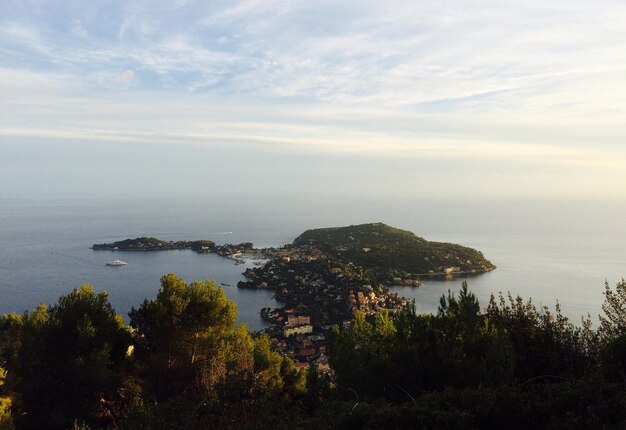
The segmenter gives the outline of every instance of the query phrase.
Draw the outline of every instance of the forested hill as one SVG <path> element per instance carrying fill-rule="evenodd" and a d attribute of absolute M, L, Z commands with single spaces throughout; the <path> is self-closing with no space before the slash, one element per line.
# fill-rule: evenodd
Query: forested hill
<path fill-rule="evenodd" d="M 111 243 L 94 244 L 91 249 L 98 250 L 111 250 L 134 251 L 147 251 L 170 250 L 176 250 L 191 249 L 198 252 L 207 252 L 215 248 L 215 242 L 208 240 L 184 241 L 165 241 L 152 237 L 140 237 L 133 239 L 127 239 Z"/>
<path fill-rule="evenodd" d="M 482 253 L 472 248 L 451 243 L 433 242 L 417 236 L 414 233 L 389 226 L 381 222 L 343 227 L 315 229 L 307 230 L 293 241 L 293 245 L 297 247 L 312 246 L 339 260 L 356 264 L 363 267 L 376 269 L 380 272 L 399 271 L 415 274 L 454 272 L 479 273 L 493 270 L 496 266 L 486 259 Z"/>

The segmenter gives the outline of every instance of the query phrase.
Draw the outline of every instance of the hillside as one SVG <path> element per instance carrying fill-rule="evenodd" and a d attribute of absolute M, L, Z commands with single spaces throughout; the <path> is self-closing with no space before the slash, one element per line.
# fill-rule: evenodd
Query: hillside
<path fill-rule="evenodd" d="M 293 241 L 295 247 L 312 247 L 317 248 L 337 260 L 358 265 L 382 273 L 396 274 L 400 272 L 416 275 L 422 274 L 457 273 L 479 273 L 493 270 L 496 266 L 486 259 L 481 252 L 468 247 L 450 243 L 432 242 L 417 236 L 411 232 L 399 229 L 380 223 L 373 223 L 344 227 L 315 229 L 307 230 Z"/>

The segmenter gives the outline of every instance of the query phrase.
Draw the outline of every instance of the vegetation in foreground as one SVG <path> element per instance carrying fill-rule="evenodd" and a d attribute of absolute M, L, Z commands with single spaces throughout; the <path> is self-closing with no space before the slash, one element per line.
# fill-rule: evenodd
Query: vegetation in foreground
<path fill-rule="evenodd" d="M 272 352 L 266 335 L 251 335 L 244 326 L 235 327 L 236 307 L 212 281 L 187 283 L 174 275 L 165 275 L 157 296 L 130 312 L 130 327 L 113 310 L 105 294 L 84 285 L 49 307 L 42 305 L 30 313 L 4 315 L 0 320 L 0 429 L 81 428 L 161 429 L 170 428 L 370 428 L 530 428 L 626 428 L 626 282 L 620 282 L 614 290 L 607 285 L 601 327 L 595 331 L 587 319 L 577 326 L 560 314 L 513 297 L 494 297 L 484 311 L 466 285 L 457 296 L 450 293 L 442 298 L 437 315 L 416 315 L 412 305 L 392 317 L 383 311 L 370 319 L 357 312 L 350 328 L 335 330 L 330 354 L 335 376 L 332 380 L 320 377 L 312 365 L 307 373 L 297 370 L 289 359 Z"/>

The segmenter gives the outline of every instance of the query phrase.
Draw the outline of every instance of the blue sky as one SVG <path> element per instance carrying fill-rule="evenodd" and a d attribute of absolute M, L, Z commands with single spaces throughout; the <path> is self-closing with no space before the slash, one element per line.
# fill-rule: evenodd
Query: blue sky
<path fill-rule="evenodd" d="M 212 190 L 330 193 L 383 194 L 417 198 L 451 194 L 496 198 L 507 196 L 624 199 L 626 189 L 626 3 L 617 0 L 489 1 L 246 1 L 0 1 L 0 196 L 31 195 L 106 195 L 112 191 L 130 196 L 205 192 Z"/>

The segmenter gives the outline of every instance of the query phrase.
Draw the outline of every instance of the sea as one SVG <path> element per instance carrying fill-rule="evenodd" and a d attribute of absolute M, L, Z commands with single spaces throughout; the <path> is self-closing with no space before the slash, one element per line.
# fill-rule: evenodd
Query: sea
<path fill-rule="evenodd" d="M 423 313 L 436 312 L 441 295 L 459 290 L 464 281 L 485 307 L 491 294 L 513 294 L 553 309 L 558 302 L 563 313 L 577 324 L 588 314 L 596 324 L 601 310 L 605 281 L 613 286 L 626 275 L 626 203 L 614 201 L 533 199 L 411 199 L 355 197 L 348 195 L 285 195 L 277 192 L 264 195 L 254 193 L 148 198 L 5 198 L 0 201 L 0 314 L 34 309 L 40 303 L 54 304 L 58 298 L 85 283 L 92 284 L 97 291 L 107 291 L 113 307 L 126 318 L 130 309 L 157 295 L 162 274 L 175 273 L 189 281 L 214 279 L 238 306 L 238 321 L 255 331 L 266 327 L 259 314 L 262 307 L 278 307 L 272 292 L 236 289 L 237 282 L 244 279 L 241 273 L 255 261 L 241 265 L 212 254 L 199 254 L 189 251 L 132 252 L 90 250 L 92 244 L 150 235 L 165 240 L 186 240 L 209 239 L 219 243 L 253 242 L 257 247 L 278 246 L 291 242 L 306 229 L 381 221 L 412 232 L 429 240 L 457 243 L 478 249 L 498 267 L 494 271 L 473 277 L 444 280 L 425 280 L 422 287 L 392 287 L 392 291 L 416 301 L 417 311 Z M 116 259 L 127 261 L 127 267 L 108 267 L 106 263 Z"/>

